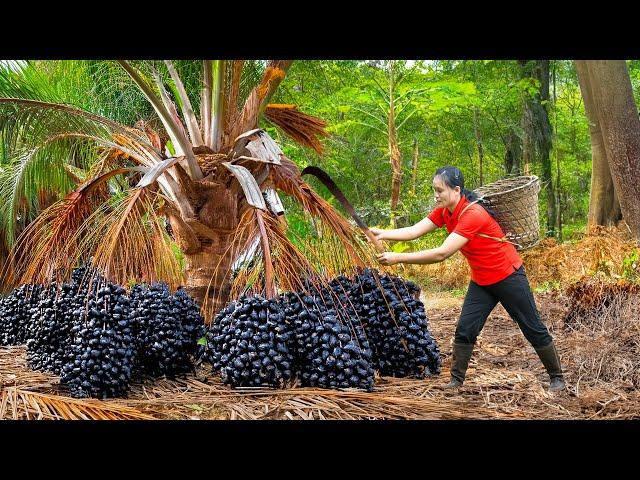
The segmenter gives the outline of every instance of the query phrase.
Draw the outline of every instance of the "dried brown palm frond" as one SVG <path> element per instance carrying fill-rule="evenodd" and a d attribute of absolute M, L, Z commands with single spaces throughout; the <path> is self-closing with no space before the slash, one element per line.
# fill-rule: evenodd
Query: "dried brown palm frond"
<path fill-rule="evenodd" d="M 6 276 L 10 278 L 14 276 L 13 268 L 9 262 L 8 262 L 10 254 L 10 249 L 7 244 L 4 235 L 0 235 L 0 272 L 4 273 L 6 268 Z"/>
<path fill-rule="evenodd" d="M 256 88 L 254 88 L 245 101 L 243 108 L 237 116 L 236 121 L 232 124 L 228 134 L 225 138 L 223 143 L 222 152 L 227 151 L 235 142 L 238 136 L 247 131 L 252 130 L 256 127 L 260 104 Z"/>
<path fill-rule="evenodd" d="M 370 244 L 363 241 L 359 231 L 354 227 L 321 197 L 307 184 L 302 180 L 297 166 L 290 160 L 283 156 L 280 165 L 273 166 L 272 180 L 276 188 L 293 197 L 302 205 L 303 209 L 321 221 L 339 240 L 351 264 L 356 267 L 362 267 L 376 264 L 376 255 L 374 247 Z"/>
<path fill-rule="evenodd" d="M 304 113 L 298 110 L 296 105 L 282 104 L 268 104 L 265 110 L 265 118 L 283 130 L 284 133 L 301 145 L 309 147 L 313 149 L 319 154 L 323 154 L 323 146 L 318 137 L 325 137 L 330 136 L 325 129 L 327 123 L 319 118 Z"/>
<path fill-rule="evenodd" d="M 227 119 L 224 125 L 224 133 L 220 150 L 225 153 L 234 143 L 237 137 L 242 133 L 257 128 L 259 115 L 264 110 L 269 99 L 284 77 L 292 61 L 277 60 L 269 62 L 258 85 L 253 88 L 245 100 L 244 105 L 238 114 L 233 106 L 231 112 L 226 113 Z M 237 82 L 232 84 L 227 88 L 228 96 L 227 104 L 234 101 L 232 97 L 237 96 L 240 79 L 240 72 L 235 69 L 241 69 L 241 63 L 234 63 L 233 82 Z"/>
<path fill-rule="evenodd" d="M 268 62 L 267 67 L 264 72 L 260 84 L 256 87 L 259 103 L 262 104 L 269 100 L 273 93 L 284 78 L 288 69 L 293 62 L 290 60 L 273 60 Z"/>
<path fill-rule="evenodd" d="M 243 294 L 260 294 L 271 298 L 282 291 L 301 290 L 304 286 L 304 280 L 318 275 L 316 269 L 286 236 L 283 223 L 277 216 L 258 209 L 248 209 L 242 216 L 234 237 L 225 255 L 230 255 L 237 263 L 231 286 L 231 297 L 235 298 Z M 212 304 L 207 303 L 203 308 L 209 318 Z M 230 277 L 232 272 L 226 272 Z"/>
<path fill-rule="evenodd" d="M 244 60 L 234 60 L 231 68 L 230 69 L 230 77 L 229 84 L 227 91 L 225 110 L 226 114 L 225 118 L 224 129 L 225 134 L 228 138 L 232 125 L 236 123 L 239 115 L 238 108 L 238 99 L 240 88 L 241 77 L 244 64 Z"/>
<path fill-rule="evenodd" d="M 0 419 L 65 420 L 153 420 L 153 417 L 128 406 L 109 404 L 96 400 L 81 400 L 65 397 L 34 392 L 13 387 L 2 389 L 0 400 Z"/>
<path fill-rule="evenodd" d="M 76 231 L 87 218 L 91 216 L 100 203 L 105 202 L 109 196 L 103 184 L 116 174 L 123 173 L 126 169 L 113 171 L 91 180 L 40 214 L 20 235 L 2 274 L 5 285 L 10 286 L 25 283 L 44 283 L 55 280 L 54 276 L 60 273 L 60 267 L 64 265 L 74 265 L 78 258 L 78 244 L 74 239 Z M 17 276 L 9 275 L 9 268 L 21 273 Z"/>
<path fill-rule="evenodd" d="M 157 214 L 161 200 L 159 196 L 145 188 L 131 190 L 126 197 L 115 205 L 110 212 L 98 213 L 96 223 L 88 222 L 89 228 L 77 230 L 82 241 L 81 251 L 94 252 L 93 264 L 115 283 L 126 284 L 132 281 L 145 282 L 164 281 L 173 289 L 184 283 L 184 277 L 178 261 L 171 248 L 170 240 L 165 231 L 163 219 Z"/>
<path fill-rule="evenodd" d="M 319 270 L 309 260 L 307 256 L 293 244 L 287 236 L 284 227 L 284 223 L 276 216 L 262 212 L 257 212 L 265 229 L 261 233 L 261 240 L 264 254 L 265 245 L 269 246 L 273 260 L 273 265 L 274 275 L 277 280 L 277 287 L 282 291 L 296 291 L 304 288 L 304 279 L 312 279 L 318 276 Z"/>

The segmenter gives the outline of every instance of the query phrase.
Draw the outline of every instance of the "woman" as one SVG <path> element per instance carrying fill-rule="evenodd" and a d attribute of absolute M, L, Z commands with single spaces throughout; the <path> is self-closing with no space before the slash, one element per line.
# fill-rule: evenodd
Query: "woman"
<path fill-rule="evenodd" d="M 429 264 L 443 261 L 459 250 L 466 257 L 471 269 L 471 279 L 456 328 L 452 352 L 451 381 L 445 388 L 456 388 L 462 386 L 475 342 L 493 308 L 500 302 L 520 328 L 539 356 L 550 377 L 550 392 L 564 389 L 565 385 L 558 355 L 551 337 L 545 325 L 541 322 L 521 259 L 513 245 L 504 241 L 504 232 L 490 213 L 477 202 L 477 197 L 474 193 L 464 189 L 464 178 L 459 169 L 450 165 L 437 170 L 433 180 L 436 207 L 427 217 L 411 227 L 388 230 L 374 228 L 370 229 L 378 240 L 412 240 L 443 226 L 447 228 L 449 235 L 440 247 L 428 250 L 410 253 L 384 252 L 377 257 L 384 266 L 399 263 Z"/>

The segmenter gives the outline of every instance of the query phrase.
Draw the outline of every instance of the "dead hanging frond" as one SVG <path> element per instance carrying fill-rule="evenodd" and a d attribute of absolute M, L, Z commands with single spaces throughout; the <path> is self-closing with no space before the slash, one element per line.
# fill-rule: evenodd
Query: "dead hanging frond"
<path fill-rule="evenodd" d="M 227 95 L 225 100 L 226 104 L 224 110 L 226 113 L 224 121 L 224 129 L 225 135 L 228 139 L 231 128 L 237 121 L 239 113 L 238 110 L 238 99 L 240 91 L 240 87 L 242 72 L 244 64 L 244 60 L 234 60 L 231 69 L 228 88 L 226 89 Z"/>
<path fill-rule="evenodd" d="M 265 292 L 268 298 L 276 295 L 275 282 L 273 268 L 273 262 L 271 256 L 271 247 L 265 226 L 265 222 L 263 218 L 263 212 L 258 209 L 255 209 L 255 215 L 259 230 L 262 249 L 263 262 L 265 271 Z"/>
<path fill-rule="evenodd" d="M 108 200 L 108 193 L 104 184 L 110 178 L 127 170 L 123 169 L 110 172 L 83 184 L 80 188 L 45 210 L 26 228 L 17 240 L 2 274 L 3 285 L 8 288 L 27 283 L 46 283 L 53 280 L 62 272 L 68 272 L 76 266 L 80 253 L 76 235 L 81 226 L 98 206 Z M 10 270 L 21 273 L 17 275 L 10 275 Z"/>
<path fill-rule="evenodd" d="M 281 292 L 300 290 L 304 288 L 304 280 L 318 276 L 318 272 L 301 251 L 287 238 L 283 222 L 276 216 L 259 209 L 248 209 L 242 216 L 233 241 L 228 250 L 228 254 L 234 259 L 233 278 L 230 295 L 234 298 L 243 294 L 259 294 L 272 297 Z"/>
<path fill-rule="evenodd" d="M 13 387 L 2 389 L 0 400 L 0 419 L 55 420 L 153 420 L 153 417 L 128 406 L 109 404 L 96 400 L 82 400 L 65 397 L 34 392 Z"/>
<path fill-rule="evenodd" d="M 321 119 L 304 113 L 298 110 L 296 105 L 276 104 L 268 104 L 265 110 L 265 115 L 266 119 L 283 130 L 283 132 L 297 143 L 304 146 L 312 148 L 319 154 L 323 153 L 323 146 L 319 139 L 321 137 L 328 137 L 329 135 L 325 128 L 327 123 Z"/>
<path fill-rule="evenodd" d="M 258 122 L 258 116 L 260 103 L 256 89 L 254 89 L 247 98 L 241 111 L 238 115 L 237 120 L 231 127 L 228 135 L 224 140 L 222 150 L 225 151 L 232 146 L 239 135 L 244 132 L 255 129 Z"/>
<path fill-rule="evenodd" d="M 327 227 L 327 231 L 336 236 L 350 264 L 360 267 L 377 263 L 375 257 L 375 250 L 372 245 L 364 241 L 357 229 L 353 226 L 307 184 L 301 179 L 299 170 L 292 161 L 282 156 L 282 164 L 272 166 L 272 177 L 273 183 L 276 188 L 293 197 L 301 204 L 304 210 L 319 220 Z"/>
<path fill-rule="evenodd" d="M 273 93 L 284 77 L 292 61 L 280 61 L 270 61 L 262 76 L 260 83 L 251 90 L 245 101 L 240 113 L 227 114 L 225 133 L 220 150 L 224 152 L 235 143 L 236 138 L 242 133 L 257 128 L 259 118 L 266 106 Z M 235 80 L 238 84 L 239 89 L 240 73 L 234 70 Z M 233 84 L 226 90 L 230 93 L 237 94 Z M 238 64 L 234 64 L 234 69 L 240 68 Z"/>
<path fill-rule="evenodd" d="M 97 222 L 92 223 L 90 218 L 86 223 L 87 228 L 79 230 L 79 234 L 82 244 L 81 250 L 93 252 L 93 264 L 112 281 L 124 285 L 131 281 L 144 282 L 164 281 L 173 289 L 184 283 L 183 274 L 178 261 L 171 247 L 171 242 L 165 230 L 164 220 L 157 212 L 160 206 L 161 197 L 145 188 L 129 190 L 127 195 L 115 204 L 109 212 L 95 212 Z"/>
<path fill-rule="evenodd" d="M 256 88 L 258 99 L 260 104 L 266 104 L 275 91 L 278 86 L 284 78 L 288 69 L 293 62 L 290 60 L 273 60 L 268 63 L 259 85 Z"/>
<path fill-rule="evenodd" d="M 73 270 L 89 260 L 111 280 L 117 283 L 165 281 L 174 289 L 184 282 L 183 273 L 165 228 L 164 219 L 157 212 L 163 200 L 155 193 L 143 188 L 131 190 L 119 199 L 111 198 L 104 184 L 109 178 L 129 170 L 124 168 L 109 172 L 83 185 L 64 199 L 43 212 L 21 235 L 5 268 L 4 276 L 6 288 L 25 283 L 46 283 L 56 280 L 67 280 Z M 10 271 L 21 272 L 10 277 Z"/>

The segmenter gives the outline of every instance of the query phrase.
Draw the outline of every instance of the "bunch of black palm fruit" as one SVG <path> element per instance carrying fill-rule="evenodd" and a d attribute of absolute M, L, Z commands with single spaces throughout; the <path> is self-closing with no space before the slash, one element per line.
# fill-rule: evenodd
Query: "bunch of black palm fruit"
<path fill-rule="evenodd" d="M 419 290 L 416 285 L 399 277 L 382 274 L 374 270 L 366 269 L 351 279 L 340 277 L 332 281 L 330 286 L 337 295 L 343 295 L 346 290 L 350 302 L 364 326 L 367 336 L 373 348 L 373 361 L 376 369 L 384 376 L 405 377 L 409 376 L 421 378 L 426 376 L 439 374 L 441 362 L 438 346 L 428 329 L 428 321 L 423 303 L 417 297 Z"/>
<path fill-rule="evenodd" d="M 30 320 L 27 326 L 26 342 L 27 350 L 27 362 L 32 369 L 45 371 L 60 375 L 63 366 L 67 361 L 71 330 L 74 319 L 72 313 L 78 301 L 76 289 L 72 284 L 60 284 L 55 282 L 40 289 L 37 300 L 33 302 L 30 311 Z"/>
<path fill-rule="evenodd" d="M 352 277 L 338 276 L 325 286 L 306 284 L 305 293 L 287 293 L 273 300 L 265 300 L 260 297 L 243 298 L 229 305 L 219 313 L 208 335 L 208 357 L 216 371 L 220 371 L 225 382 L 234 386 L 281 386 L 284 382 L 273 382 L 260 368 L 263 360 L 267 366 L 271 361 L 269 354 L 289 352 L 293 361 L 292 374 L 298 377 L 302 385 L 326 388 L 358 388 L 368 390 L 373 388 L 375 370 L 386 376 L 422 378 L 440 373 L 440 359 L 438 346 L 430 334 L 424 304 L 418 299 L 419 287 L 399 277 L 383 275 L 373 270 L 366 269 Z M 250 316 L 272 304 L 274 312 L 279 310 L 284 314 L 282 329 L 287 332 L 284 343 L 278 351 L 273 345 L 260 344 L 261 336 L 254 331 L 260 323 L 250 322 Z"/>
<path fill-rule="evenodd" d="M 200 312 L 200 308 L 193 298 L 188 295 L 184 288 L 179 288 L 173 296 L 176 307 L 179 312 L 179 317 L 183 327 L 183 343 L 186 351 L 194 360 L 196 364 L 203 358 L 206 350 L 206 342 L 204 342 L 207 330 L 202 316 Z"/>
<path fill-rule="evenodd" d="M 169 377 L 193 371 L 195 357 L 202 353 L 198 346 L 198 340 L 205 335 L 204 323 L 197 305 L 181 288 L 173 296 L 165 283 L 156 283 L 149 285 L 137 285 L 131 289 L 132 320 L 137 327 L 136 345 L 139 354 L 137 366 L 142 374 L 154 376 L 165 375 Z"/>
<path fill-rule="evenodd" d="M 136 329 L 130 314 L 130 300 L 123 287 L 108 282 L 103 278 L 94 278 L 87 284 L 78 288 L 77 297 L 81 301 L 74 304 L 74 309 L 70 310 L 73 322 L 70 332 L 67 362 L 63 365 L 61 382 L 69 387 L 72 394 L 77 397 L 96 397 L 101 398 L 118 397 L 124 395 L 129 388 L 129 384 L 133 371 L 137 352 L 135 335 Z"/>
<path fill-rule="evenodd" d="M 136 373 L 171 376 L 194 369 L 194 357 L 203 356 L 205 348 L 201 341 L 205 335 L 205 326 L 198 306 L 182 288 L 172 296 L 165 284 L 135 286 L 130 297 L 122 287 L 111 283 L 93 267 L 82 267 L 74 270 L 68 283 L 54 282 L 46 287 L 25 285 L 16 289 L 0 301 L 0 340 L 2 345 L 27 344 L 27 361 L 32 368 L 61 375 L 63 384 L 68 386 L 72 395 L 80 397 L 109 397 L 120 396 L 128 390 L 130 378 Z"/>
<path fill-rule="evenodd" d="M 30 311 L 33 305 L 39 301 L 39 296 L 42 286 L 26 284 L 15 289 L 8 295 L 0 300 L 0 346 L 20 345 L 26 343 L 27 333 L 27 327 L 29 323 L 31 314 Z"/>
<path fill-rule="evenodd" d="M 208 347 L 207 356 L 215 372 L 220 372 L 223 382 L 234 387 L 252 387 L 265 386 L 278 388 L 286 386 L 287 382 L 294 377 L 293 354 L 290 349 L 292 334 L 291 325 L 287 323 L 282 302 L 277 299 L 268 300 L 260 296 L 248 297 L 244 296 L 232 302 L 220 311 L 207 334 Z"/>
<path fill-rule="evenodd" d="M 326 388 L 357 388 L 372 391 L 374 380 L 374 370 L 371 364 L 372 352 L 363 329 L 352 316 L 344 315 L 345 311 L 327 291 L 313 289 L 310 295 L 301 295 L 290 293 L 284 295 L 283 300 L 286 306 L 284 311 L 289 323 L 294 327 L 293 347 L 296 369 L 303 386 Z"/>

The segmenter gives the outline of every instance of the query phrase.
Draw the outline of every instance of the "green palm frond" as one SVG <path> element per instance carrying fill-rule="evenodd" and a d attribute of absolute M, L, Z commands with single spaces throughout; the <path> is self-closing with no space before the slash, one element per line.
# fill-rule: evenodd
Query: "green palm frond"
<path fill-rule="evenodd" d="M 0 70 L 0 97 L 31 99 L 74 106 L 83 110 L 103 116 L 125 125 L 130 125 L 141 118 L 146 119 L 153 113 L 145 98 L 123 70 L 113 61 L 78 60 L 65 60 L 63 61 L 29 61 L 22 68 L 11 70 Z"/>
<path fill-rule="evenodd" d="M 95 150 L 93 146 L 84 142 L 67 142 L 61 141 L 20 154 L 14 158 L 0 169 L 0 225 L 3 229 L 8 243 L 13 244 L 17 229 L 29 222 L 43 208 L 48 205 L 40 205 L 39 198 L 43 192 L 50 192 L 55 195 L 70 191 L 74 185 L 73 179 L 64 167 L 66 163 L 83 168 L 87 168 L 87 160 L 95 156 Z"/>
<path fill-rule="evenodd" d="M 3 145 L 3 150 L 8 159 L 0 172 L 0 216 L 8 243 L 13 244 L 17 225 L 31 219 L 38 210 L 37 197 L 42 190 L 64 193 L 71 191 L 73 182 L 63 165 L 68 164 L 86 169 L 97 161 L 101 150 L 96 142 L 103 147 L 117 148 L 112 139 L 115 132 L 149 152 L 155 151 L 152 145 L 135 131 L 103 117 L 70 106 L 27 99 L 0 98 L 0 139 Z M 121 150 L 135 158 L 135 153 L 121 146 Z M 137 160 L 142 163 L 143 155 Z"/>
<path fill-rule="evenodd" d="M 153 75 L 155 79 L 155 88 L 153 81 L 141 71 L 128 62 L 124 61 L 118 61 L 122 68 L 128 73 L 131 78 L 142 91 L 158 115 L 167 133 L 171 139 L 174 148 L 177 156 L 187 156 L 189 171 L 191 178 L 197 180 L 202 178 L 202 173 L 193 154 L 193 146 L 185 134 L 184 127 L 179 117 L 175 111 L 175 107 L 166 94 L 161 80 L 154 69 Z"/>

